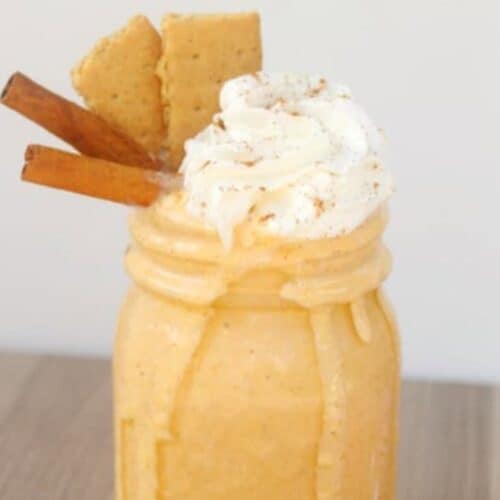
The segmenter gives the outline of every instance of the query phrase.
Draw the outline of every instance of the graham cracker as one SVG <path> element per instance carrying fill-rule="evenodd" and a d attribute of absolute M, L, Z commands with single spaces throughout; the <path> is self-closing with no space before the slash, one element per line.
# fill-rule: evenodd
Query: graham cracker
<path fill-rule="evenodd" d="M 219 109 L 219 92 L 224 81 L 246 73 L 260 71 L 262 63 L 262 53 L 260 35 L 260 20 L 257 12 L 236 14 L 192 15 L 168 15 L 164 17 L 162 24 L 163 55 L 158 65 L 157 73 L 162 82 L 161 95 L 164 108 L 164 122 L 168 131 L 166 142 L 169 158 L 169 165 L 173 168 L 178 168 L 184 155 L 184 142 L 199 132 L 210 123 L 212 117 Z"/>
<path fill-rule="evenodd" d="M 160 35 L 145 16 L 136 16 L 120 31 L 98 42 L 94 48 L 72 72 L 73 86 L 84 99 L 88 107 L 113 126 L 120 129 L 139 143 L 148 151 L 154 153 L 159 151 L 165 139 L 165 131 L 160 94 L 160 81 L 156 73 L 156 68 L 162 52 Z"/>

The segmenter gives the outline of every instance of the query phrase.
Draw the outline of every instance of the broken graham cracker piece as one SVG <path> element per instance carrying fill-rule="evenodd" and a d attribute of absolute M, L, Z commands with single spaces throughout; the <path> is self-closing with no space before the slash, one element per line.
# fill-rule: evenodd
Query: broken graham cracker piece
<path fill-rule="evenodd" d="M 178 168 L 184 156 L 184 142 L 195 135 L 210 123 L 212 117 L 219 109 L 219 94 L 222 84 L 227 80 L 248 73 L 260 71 L 262 63 L 262 55 L 260 35 L 260 22 L 258 13 L 203 15 L 167 15 L 162 22 L 163 54 L 158 66 L 158 74 L 162 82 L 161 92 L 164 109 L 164 120 L 168 132 L 166 143 L 169 155 L 169 167 Z"/>
<path fill-rule="evenodd" d="M 113 126 L 120 129 L 131 137 L 151 153 L 158 153 L 165 139 L 165 133 L 160 96 L 160 81 L 156 74 L 156 67 L 161 54 L 161 40 L 158 33 L 145 16 L 136 16 L 130 20 L 126 27 L 109 37 L 102 39 L 89 54 L 72 72 L 73 83 L 76 90 L 84 99 L 88 107 Z"/>

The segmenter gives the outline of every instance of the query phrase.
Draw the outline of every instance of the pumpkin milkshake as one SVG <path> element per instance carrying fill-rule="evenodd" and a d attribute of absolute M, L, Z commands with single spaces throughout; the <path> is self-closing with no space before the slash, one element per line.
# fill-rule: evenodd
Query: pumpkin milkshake
<path fill-rule="evenodd" d="M 395 321 L 380 285 L 390 271 L 390 257 L 381 240 L 387 218 L 385 204 L 393 190 L 392 179 L 380 160 L 381 134 L 345 87 L 331 88 L 323 78 L 258 73 L 227 81 L 220 95 L 221 110 L 206 129 L 188 142 L 181 170 L 184 176 L 183 190 L 160 196 L 152 206 L 136 211 L 131 218 L 132 243 L 125 264 L 134 282 L 122 310 L 115 347 L 116 490 L 118 500 L 375 500 L 394 500 L 399 384 L 399 349 Z"/>

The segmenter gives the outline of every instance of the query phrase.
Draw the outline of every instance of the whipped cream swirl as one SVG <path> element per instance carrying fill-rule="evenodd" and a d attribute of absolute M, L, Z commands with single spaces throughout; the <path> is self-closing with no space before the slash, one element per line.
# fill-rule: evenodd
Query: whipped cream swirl
<path fill-rule="evenodd" d="M 360 106 L 354 102 L 348 89 L 342 86 L 331 89 L 324 78 L 315 76 L 257 73 L 236 78 L 225 83 L 220 96 L 221 112 L 215 115 L 211 124 L 194 138 L 186 142 L 186 155 L 180 170 L 184 173 L 188 212 L 216 229 L 226 247 L 231 247 L 235 227 L 247 221 L 258 232 L 292 239 L 317 239 L 333 237 L 350 232 L 366 220 L 393 192 L 393 180 L 379 158 L 384 138 Z"/>

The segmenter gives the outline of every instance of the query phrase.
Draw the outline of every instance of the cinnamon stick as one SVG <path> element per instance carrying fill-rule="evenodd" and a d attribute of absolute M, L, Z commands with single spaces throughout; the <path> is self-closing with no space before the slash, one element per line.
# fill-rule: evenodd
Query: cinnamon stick
<path fill-rule="evenodd" d="M 140 145 L 123 133 L 113 128 L 105 121 L 93 113 L 41 86 L 18 71 L 9 80 L 1 95 L 0 102 L 38 124 L 72 146 L 78 151 L 86 155 L 128 165 L 152 169 L 159 169 L 160 165 Z"/>
<path fill-rule="evenodd" d="M 26 162 L 22 172 L 22 180 L 69 191 L 124 204 L 146 206 L 152 203 L 166 186 L 166 181 L 171 181 L 170 189 L 176 188 L 181 177 L 175 174 L 165 174 L 138 167 L 128 166 L 100 159 L 68 153 L 60 150 L 38 145 L 31 145 L 26 148 L 25 158 Z"/>

